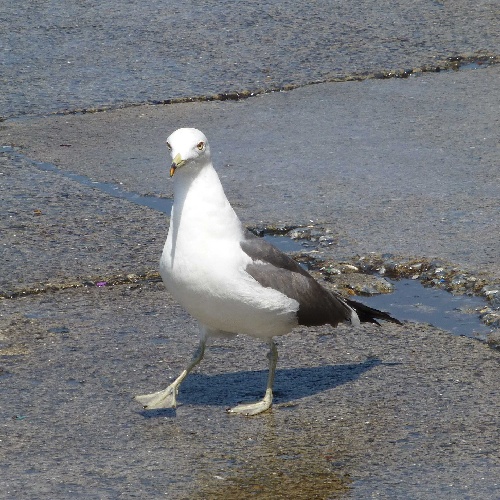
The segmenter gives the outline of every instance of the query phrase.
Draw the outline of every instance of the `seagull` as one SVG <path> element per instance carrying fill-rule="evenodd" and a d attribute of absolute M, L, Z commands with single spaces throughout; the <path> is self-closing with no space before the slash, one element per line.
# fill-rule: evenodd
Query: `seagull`
<path fill-rule="evenodd" d="M 274 379 L 278 355 L 274 337 L 286 334 L 299 325 L 312 326 L 329 324 L 333 327 L 345 322 L 357 327 L 362 322 L 378 323 L 377 319 L 401 323 L 390 315 L 341 296 L 323 287 L 293 259 L 247 229 L 241 222 L 227 199 L 217 173 L 212 164 L 209 144 L 203 132 L 193 128 L 181 128 L 172 133 L 166 141 L 172 157 L 170 176 L 173 180 L 174 202 L 172 207 L 169 230 L 160 261 L 160 273 L 167 290 L 200 324 L 200 342 L 189 363 L 174 382 L 162 391 L 135 397 L 146 409 L 175 408 L 180 383 L 203 358 L 207 341 L 210 337 L 232 337 L 238 334 L 245 334 L 267 342 L 269 369 L 266 392 L 263 399 L 257 402 L 238 405 L 226 411 L 233 414 L 258 415 L 272 406 Z"/>

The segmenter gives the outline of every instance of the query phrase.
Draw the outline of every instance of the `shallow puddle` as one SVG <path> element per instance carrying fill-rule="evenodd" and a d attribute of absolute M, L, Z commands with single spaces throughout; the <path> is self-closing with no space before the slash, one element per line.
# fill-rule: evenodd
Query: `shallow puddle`
<path fill-rule="evenodd" d="M 493 329 L 482 322 L 480 316 L 480 310 L 485 308 L 487 304 L 483 297 L 464 295 L 456 295 L 439 288 L 424 286 L 418 279 L 401 279 L 397 280 L 385 278 L 394 287 L 392 293 L 367 296 L 356 296 L 356 300 L 376 308 L 390 313 L 400 320 L 428 324 L 447 331 L 455 335 L 461 335 L 485 341 Z M 304 251 L 304 246 L 298 241 L 285 236 L 265 234 L 264 238 L 282 251 L 287 252 L 295 252 Z"/>
<path fill-rule="evenodd" d="M 399 320 L 420 323 L 425 323 L 450 332 L 455 335 L 461 335 L 485 341 L 494 329 L 481 321 L 480 311 L 486 307 L 487 303 L 483 297 L 467 295 L 455 295 L 443 289 L 423 285 L 420 280 L 403 278 L 398 280 L 385 278 L 394 287 L 392 292 L 366 296 L 356 296 L 356 300 L 370 306 L 390 313 Z M 287 252 L 299 252 L 308 249 L 299 241 L 286 236 L 266 234 L 264 238 L 282 251 Z M 308 266 L 302 265 L 306 270 Z"/>
<path fill-rule="evenodd" d="M 455 335 L 460 335 L 485 340 L 492 329 L 483 323 L 478 316 L 478 310 L 485 307 L 485 301 L 481 297 L 462 295 L 454 295 L 444 290 L 431 287 L 425 287 L 417 280 L 406 279 L 392 280 L 386 278 L 394 287 L 394 293 L 376 295 L 368 297 L 358 297 L 357 300 L 377 309 L 386 310 L 402 321 L 427 323 L 450 332 Z"/>
<path fill-rule="evenodd" d="M 304 249 L 303 245 L 298 241 L 287 236 L 269 234 L 265 234 L 263 237 L 264 239 L 279 249 L 283 252 L 294 252 L 303 251 Z"/>
<path fill-rule="evenodd" d="M 2 152 L 9 154 L 11 157 L 23 159 L 39 170 L 46 172 L 52 172 L 74 181 L 84 186 L 96 189 L 111 196 L 129 201 L 142 206 L 145 206 L 170 215 L 173 199 L 160 197 L 143 195 L 125 190 L 119 184 L 95 181 L 85 176 L 62 170 L 53 164 L 46 162 L 35 161 L 23 154 L 19 153 L 16 149 L 9 146 L 1 146 Z"/>

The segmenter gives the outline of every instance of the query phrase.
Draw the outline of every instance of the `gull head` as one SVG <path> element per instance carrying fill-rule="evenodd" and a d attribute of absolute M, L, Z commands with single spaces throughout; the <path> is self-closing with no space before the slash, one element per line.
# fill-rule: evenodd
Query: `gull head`
<path fill-rule="evenodd" d="M 200 131 L 194 128 L 180 128 L 171 134 L 168 138 L 166 143 L 172 158 L 172 162 L 170 170 L 170 176 L 172 177 L 178 168 L 195 168 L 210 161 L 210 152 L 208 142 L 206 136 Z"/>

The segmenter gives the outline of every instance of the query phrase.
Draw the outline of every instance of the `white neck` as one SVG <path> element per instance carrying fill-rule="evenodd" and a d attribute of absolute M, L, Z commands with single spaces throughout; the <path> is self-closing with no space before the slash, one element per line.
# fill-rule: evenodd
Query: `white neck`
<path fill-rule="evenodd" d="M 190 235 L 195 231 L 202 233 L 208 231 L 214 236 L 221 237 L 228 234 L 228 229 L 232 229 L 229 234 L 240 229 L 241 224 L 238 218 L 227 199 L 217 174 L 211 163 L 207 162 L 203 165 L 182 167 L 177 170 L 173 178 L 174 184 L 174 202 L 169 232 L 179 233 L 183 224 L 190 228 Z"/>

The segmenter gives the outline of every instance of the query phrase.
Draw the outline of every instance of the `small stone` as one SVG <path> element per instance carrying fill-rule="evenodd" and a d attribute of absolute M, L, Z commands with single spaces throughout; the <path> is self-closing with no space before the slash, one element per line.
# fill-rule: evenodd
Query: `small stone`
<path fill-rule="evenodd" d="M 480 316 L 482 321 L 488 326 L 499 328 L 500 326 L 500 313 L 494 312 L 489 312 Z"/>
<path fill-rule="evenodd" d="M 359 272 L 359 268 L 353 265 L 349 264 L 342 264 L 341 269 L 342 273 L 352 273 Z"/>
<path fill-rule="evenodd" d="M 310 239 L 311 235 L 311 229 L 309 228 L 298 228 L 289 232 L 288 235 L 291 239 Z"/>
<path fill-rule="evenodd" d="M 495 331 L 490 333 L 487 337 L 487 343 L 492 347 L 498 349 L 500 349 L 500 331 Z"/>
<path fill-rule="evenodd" d="M 333 244 L 334 243 L 334 239 L 333 236 L 328 235 L 322 235 L 324 236 L 320 236 L 318 240 L 321 246 L 329 246 Z"/>
<path fill-rule="evenodd" d="M 374 278 L 374 279 L 367 283 L 365 282 L 357 284 L 351 285 L 350 288 L 360 295 L 374 295 L 385 294 L 390 293 L 394 291 L 394 286 L 383 278 Z"/>
<path fill-rule="evenodd" d="M 341 274 L 341 270 L 336 268 L 332 266 L 325 266 L 327 267 L 323 267 L 319 270 L 329 275 L 339 275 Z"/>
<path fill-rule="evenodd" d="M 488 285 L 483 287 L 481 291 L 484 295 L 488 301 L 490 305 L 496 309 L 500 308 L 500 285 Z"/>

